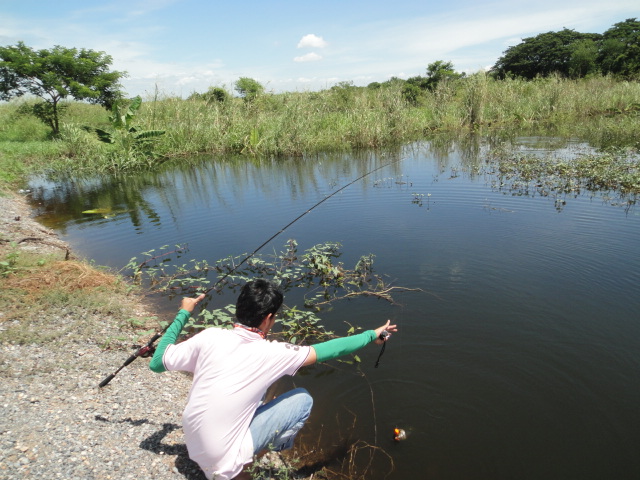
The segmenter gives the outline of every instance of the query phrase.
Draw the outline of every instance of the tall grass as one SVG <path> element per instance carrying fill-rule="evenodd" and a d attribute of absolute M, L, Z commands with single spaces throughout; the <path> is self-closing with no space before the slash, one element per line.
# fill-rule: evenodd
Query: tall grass
<path fill-rule="evenodd" d="M 640 83 L 624 82 L 600 76 L 579 80 L 552 77 L 530 81 L 516 79 L 496 80 L 480 72 L 457 81 L 440 83 L 434 91 L 424 91 L 417 99 L 405 100 L 401 82 L 390 83 L 379 88 L 361 88 L 343 84 L 320 92 L 295 92 L 263 95 L 250 102 L 232 96 L 223 102 L 207 102 L 201 99 L 188 100 L 162 95 L 146 99 L 135 122 L 141 130 L 166 130 L 165 134 L 157 140 L 155 151 L 163 157 L 185 156 L 200 153 L 293 156 L 323 152 L 344 152 L 367 148 L 377 148 L 427 138 L 434 132 L 495 128 L 507 129 L 551 127 L 565 134 L 598 136 L 602 142 L 633 141 L 638 135 L 640 95 Z M 105 170 L 114 169 L 108 149 L 92 134 L 83 130 L 84 126 L 108 128 L 108 113 L 98 106 L 72 102 L 65 111 L 61 138 L 55 140 L 49 139 L 47 129 L 35 119 L 19 114 L 17 104 L 12 103 L 0 105 L 0 164 L 12 148 L 7 145 L 16 142 L 28 157 L 33 154 L 33 142 L 43 145 L 41 160 L 56 169 L 79 168 Z M 597 119 L 588 127 L 584 126 L 587 119 Z"/>
<path fill-rule="evenodd" d="M 623 111 L 631 105 L 640 103 L 640 84 L 599 77 L 576 81 L 554 77 L 532 81 L 512 79 L 496 81 L 482 72 L 460 81 L 440 84 L 433 92 L 424 92 L 416 105 L 406 102 L 398 85 L 375 89 L 342 86 L 320 92 L 299 92 L 262 96 L 251 104 L 236 98 L 224 103 L 208 103 L 170 98 L 146 104 L 141 120 L 146 128 L 159 128 L 168 131 L 159 146 L 163 154 L 171 155 L 199 152 L 264 154 L 269 155 L 299 155 L 324 151 L 347 151 L 363 148 L 375 148 L 423 138 L 433 131 L 452 131 L 469 128 L 504 127 L 528 127 L 544 125 L 562 125 L 573 126 L 590 118 L 599 118 L 614 111 Z M 615 123 L 600 122 L 599 128 L 615 128 Z M 637 117 L 629 116 L 632 124 L 637 122 Z M 155 126 L 149 121 L 155 119 Z"/>

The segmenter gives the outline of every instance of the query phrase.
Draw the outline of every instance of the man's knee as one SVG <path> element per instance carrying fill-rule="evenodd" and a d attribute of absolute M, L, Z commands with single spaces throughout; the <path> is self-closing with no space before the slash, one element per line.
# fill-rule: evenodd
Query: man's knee
<path fill-rule="evenodd" d="M 309 415 L 311 411 L 313 404 L 313 398 L 306 389 L 299 387 L 291 391 L 291 398 L 295 400 L 296 404 L 301 412 L 306 412 L 305 421 Z"/>

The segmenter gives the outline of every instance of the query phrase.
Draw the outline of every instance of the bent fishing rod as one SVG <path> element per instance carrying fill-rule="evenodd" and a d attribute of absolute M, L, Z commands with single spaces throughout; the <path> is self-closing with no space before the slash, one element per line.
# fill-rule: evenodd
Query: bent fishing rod
<path fill-rule="evenodd" d="M 203 293 L 206 295 L 218 286 L 241 266 L 255 255 L 264 247 L 294 224 L 323 203 L 355 183 L 380 170 L 396 163 L 400 162 L 403 158 L 399 158 L 369 171 L 348 183 L 332 193 L 326 196 L 286 225 L 269 238 L 219 279 L 208 289 Z M 106 386 L 120 371 L 139 357 L 148 357 L 153 356 L 155 349 L 155 342 L 162 337 L 171 324 L 169 323 L 163 330 L 154 334 L 149 341 L 130 356 L 119 368 L 109 375 L 99 384 L 99 388 Z"/>

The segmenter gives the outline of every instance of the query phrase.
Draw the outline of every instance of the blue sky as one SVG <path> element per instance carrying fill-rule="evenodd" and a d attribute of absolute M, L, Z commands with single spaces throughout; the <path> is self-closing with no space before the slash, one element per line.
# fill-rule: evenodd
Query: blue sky
<path fill-rule="evenodd" d="M 363 85 L 395 76 L 403 78 L 425 74 L 427 65 L 437 60 L 452 61 L 457 71 L 474 72 L 494 64 L 504 51 L 524 38 L 566 27 L 582 32 L 602 33 L 615 23 L 633 17 L 640 17 L 640 3 L 636 0 L 541 0 L 537 1 L 503 0 L 480 2 L 476 0 L 422 1 L 411 0 L 325 1 L 319 2 L 298 1 L 130 0 L 0 0 L 0 45 L 9 45 L 21 40 L 36 49 L 58 45 L 103 51 L 113 57 L 112 69 L 129 72 L 123 83 L 128 95 L 153 95 L 156 85 L 161 93 L 186 97 L 194 91 L 203 92 L 210 86 L 221 86 L 233 91 L 233 82 L 244 76 L 254 78 L 274 92 L 324 89 L 344 80 Z"/>

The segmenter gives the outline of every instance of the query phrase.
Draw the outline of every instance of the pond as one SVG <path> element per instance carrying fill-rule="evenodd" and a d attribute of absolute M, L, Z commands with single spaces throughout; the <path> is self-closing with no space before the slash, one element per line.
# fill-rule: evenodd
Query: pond
<path fill-rule="evenodd" d="M 188 244 L 184 257 L 210 260 L 248 253 L 324 197 L 371 170 L 390 164 L 350 186 L 299 220 L 263 249 L 267 252 L 280 251 L 288 238 L 297 239 L 301 251 L 322 242 L 341 242 L 343 264 L 352 268 L 361 255 L 375 253 L 375 268 L 395 285 L 423 290 L 397 294 L 398 307 L 370 298 L 334 304 L 333 309 L 320 315 L 325 325 L 343 335 L 351 325 L 377 327 L 390 317 L 401 328 L 388 345 L 378 368 L 373 368 L 380 349 L 372 345 L 360 352 L 361 366 L 337 364 L 335 371 L 320 366 L 287 382 L 307 388 L 314 397 L 314 410 L 303 441 L 326 448 L 349 438 L 380 447 L 372 465 L 373 478 L 385 478 L 391 457 L 395 470 L 386 478 L 481 479 L 512 478 L 640 478 L 640 294 L 640 210 L 615 205 L 603 196 L 585 193 L 560 197 L 522 194 L 503 188 L 489 170 L 481 168 L 491 143 L 480 139 L 471 145 L 419 143 L 395 151 L 284 160 L 205 159 L 150 175 L 61 182 L 33 181 L 32 189 L 40 220 L 53 228 L 79 253 L 117 270 L 140 253 L 166 245 Z M 570 155 L 582 145 L 537 138 L 517 138 L 520 150 Z M 169 320 L 178 303 L 159 297 L 158 302 Z M 394 444 L 391 433 L 396 426 L 408 431 L 408 440 Z M 234 299 L 216 296 L 211 301 L 223 306 Z M 356 462 L 367 462 L 366 448 Z M 101 209 L 99 214 L 82 214 L 89 209 Z"/>

